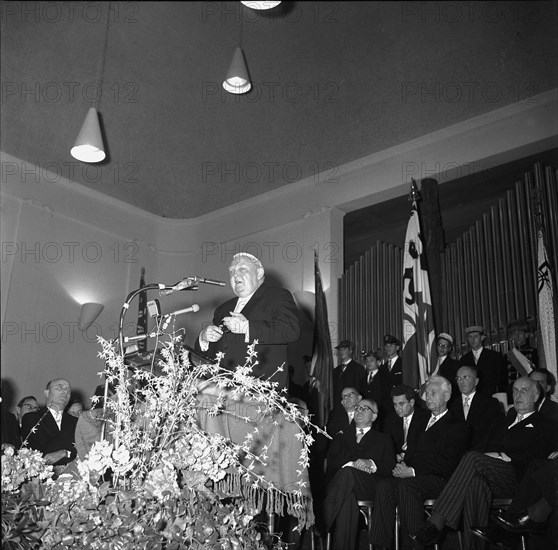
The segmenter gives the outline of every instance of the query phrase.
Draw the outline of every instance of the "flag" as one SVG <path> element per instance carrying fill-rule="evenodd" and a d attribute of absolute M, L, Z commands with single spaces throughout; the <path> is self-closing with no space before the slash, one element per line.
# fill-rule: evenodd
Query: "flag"
<path fill-rule="evenodd" d="M 542 342 L 541 367 L 546 364 L 546 368 L 553 373 L 554 377 L 557 378 L 557 359 L 556 336 L 553 297 L 553 287 L 551 267 L 546 252 L 542 230 L 538 228 L 538 245 L 537 249 L 538 265 L 537 273 L 538 307 L 538 316 L 539 330 Z"/>
<path fill-rule="evenodd" d="M 138 312 L 138 317 L 136 333 L 138 335 L 147 334 L 147 297 L 145 292 L 141 292 L 139 295 Z M 138 352 L 142 353 L 146 352 L 147 348 L 147 340 L 142 340 L 138 342 Z M 142 266 L 141 270 L 140 283 L 140 288 L 143 288 L 145 285 L 145 270 Z"/>
<path fill-rule="evenodd" d="M 324 427 L 327 421 L 327 417 L 333 401 L 333 386 L 332 382 L 333 364 L 333 360 L 327 310 L 327 305 L 323 289 L 316 250 L 314 256 L 315 286 L 315 314 L 311 374 L 320 382 L 318 418 L 312 421 L 320 427 Z"/>
<path fill-rule="evenodd" d="M 402 353 L 403 375 L 403 382 L 413 388 L 417 388 L 424 383 L 431 373 L 432 363 L 431 355 L 435 338 L 432 305 L 428 275 L 426 268 L 426 253 L 423 248 L 423 243 L 421 238 L 420 223 L 415 199 L 413 200 L 411 212 L 406 234 L 403 261 L 403 348 Z"/>

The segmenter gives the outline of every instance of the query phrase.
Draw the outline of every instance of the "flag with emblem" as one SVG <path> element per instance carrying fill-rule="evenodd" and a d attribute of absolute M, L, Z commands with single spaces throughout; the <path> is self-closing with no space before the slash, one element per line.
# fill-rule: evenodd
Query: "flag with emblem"
<path fill-rule="evenodd" d="M 426 267 L 426 253 L 424 249 L 421 234 L 419 217 L 416 202 L 418 194 L 414 180 L 411 190 L 412 207 L 406 234 L 403 256 L 403 347 L 402 352 L 403 382 L 413 388 L 417 388 L 426 381 L 431 371 L 431 357 L 435 337 L 432 305 L 428 275 Z"/>
<path fill-rule="evenodd" d="M 327 417 L 333 401 L 333 386 L 332 382 L 333 360 L 327 310 L 327 305 L 323 289 L 319 267 L 317 254 L 315 250 L 314 255 L 315 285 L 315 314 L 311 373 L 320 383 L 318 418 L 313 420 L 316 425 L 323 427 L 327 421 Z"/>
<path fill-rule="evenodd" d="M 547 256 L 542 228 L 538 228 L 538 245 L 537 249 L 538 263 L 537 275 L 538 307 L 538 317 L 539 327 L 542 343 L 539 350 L 541 357 L 541 366 L 546 366 L 547 369 L 552 372 L 555 378 L 557 377 L 557 359 L 555 319 L 553 297 L 553 286 L 551 266 Z"/>

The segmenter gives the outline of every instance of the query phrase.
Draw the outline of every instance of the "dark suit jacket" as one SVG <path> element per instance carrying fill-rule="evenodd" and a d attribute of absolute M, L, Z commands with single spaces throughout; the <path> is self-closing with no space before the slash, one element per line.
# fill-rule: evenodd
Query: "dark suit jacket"
<path fill-rule="evenodd" d="M 61 450 L 68 450 L 71 454 L 70 458 L 64 458 L 55 463 L 57 465 L 63 465 L 68 463 L 76 458 L 77 452 L 75 446 L 75 430 L 77 422 L 77 418 L 64 412 L 62 416 L 61 429 L 59 429 L 54 418 L 48 409 L 44 409 L 36 412 L 30 412 L 23 416 L 22 423 L 22 441 L 27 443 L 27 446 L 41 452 L 45 455 L 49 453 Z M 35 433 L 31 433 L 31 430 L 36 427 Z"/>
<path fill-rule="evenodd" d="M 396 454 L 402 453 L 402 447 L 404 443 L 403 418 L 399 417 L 394 411 L 387 416 L 384 423 L 384 433 L 390 437 L 394 445 Z M 430 411 L 420 408 L 415 408 L 407 436 L 407 446 L 415 444 L 418 437 L 422 432 L 430 416 Z"/>
<path fill-rule="evenodd" d="M 331 443 L 327 456 L 328 464 L 328 479 L 332 479 L 345 463 L 359 459 L 373 459 L 377 467 L 377 474 L 386 476 L 390 476 L 392 471 L 396 464 L 393 444 L 388 436 L 379 432 L 372 428 L 365 434 L 359 443 L 356 442 L 356 428 L 353 423 L 352 425 L 336 435 Z"/>
<path fill-rule="evenodd" d="M 479 381 L 477 391 L 489 396 L 489 397 L 496 393 L 502 392 L 507 394 L 509 385 L 507 363 L 504 357 L 501 353 L 491 350 L 487 348 L 483 348 L 476 365 Z M 461 361 L 462 365 L 475 366 L 475 362 L 473 352 L 469 351 L 461 357 Z"/>
<path fill-rule="evenodd" d="M 470 405 L 469 412 L 465 421 L 461 392 L 458 398 L 450 405 L 449 409 L 452 414 L 457 420 L 466 422 L 471 427 L 471 439 L 470 448 L 477 450 L 484 441 L 492 423 L 498 418 L 503 416 L 503 411 L 500 402 L 495 398 L 486 396 L 476 391 Z"/>
<path fill-rule="evenodd" d="M 558 403 L 554 402 L 548 397 L 546 397 L 542 404 L 543 405 L 539 405 L 538 412 L 544 417 L 550 420 L 556 424 L 558 424 Z"/>
<path fill-rule="evenodd" d="M 19 424 L 14 414 L 10 412 L 5 404 L 1 402 L 1 413 L 0 417 L 1 427 L 1 443 L 11 445 L 17 449 L 21 444 Z"/>
<path fill-rule="evenodd" d="M 531 460 L 539 458 L 546 458 L 552 451 L 556 450 L 557 434 L 555 425 L 550 421 L 542 416 L 539 412 L 535 412 L 521 422 L 508 429 L 518 415 L 513 407 L 505 417 L 500 418 L 494 422 L 486 437 L 482 452 L 502 452 L 507 454 L 511 459 L 519 480 L 523 477 Z"/>
<path fill-rule="evenodd" d="M 264 283 L 257 290 L 242 310 L 242 314 L 248 319 L 250 345 L 254 340 L 258 340 L 256 347 L 258 365 L 255 365 L 252 372 L 254 376 L 280 383 L 279 390 L 287 387 L 288 372 L 287 361 L 287 345 L 299 339 L 300 332 L 297 308 L 290 292 L 281 288 L 268 286 Z M 238 366 L 244 365 L 246 361 L 248 344 L 244 342 L 245 335 L 225 332 L 218 342 L 210 343 L 208 352 L 202 352 L 198 340 L 195 347 L 197 351 L 212 358 L 219 352 L 226 354 L 221 361 L 221 366 L 233 371 Z M 234 297 L 216 308 L 213 319 L 213 324 L 219 326 L 235 307 L 238 298 Z M 283 364 L 283 372 L 273 374 Z"/>
<path fill-rule="evenodd" d="M 390 393 L 391 389 L 389 372 L 386 366 L 383 365 L 378 368 L 378 370 L 374 376 L 371 383 L 368 383 L 368 373 L 365 372 L 365 391 L 363 395 L 363 399 L 368 399 L 376 402 L 379 408 L 379 415 L 378 420 L 383 421 L 387 414 L 393 411 L 393 403 Z"/>
<path fill-rule="evenodd" d="M 449 411 L 429 429 L 425 430 L 429 417 L 422 420 L 418 437 L 410 441 L 405 456 L 405 464 L 414 468 L 416 475 L 435 475 L 443 479 L 448 479 L 456 468 L 469 446 L 470 430 L 466 423 L 458 421 Z"/>
<path fill-rule="evenodd" d="M 332 410 L 329 416 L 328 421 L 326 425 L 326 430 L 329 435 L 333 437 L 340 431 L 345 431 L 350 425 L 354 426 L 354 424 L 349 422 L 349 417 L 347 412 L 343 406 L 338 406 Z"/>
<path fill-rule="evenodd" d="M 402 370 L 402 360 L 400 355 L 397 359 L 394 365 L 390 371 L 387 365 L 387 358 L 384 364 L 388 372 L 389 376 L 389 385 L 390 389 L 394 387 L 403 383 Z"/>
<path fill-rule="evenodd" d="M 355 388 L 362 396 L 366 388 L 366 375 L 364 366 L 351 359 L 343 371 L 343 365 L 339 365 L 334 368 L 332 377 L 333 391 L 333 409 L 341 404 L 341 394 L 343 389 L 349 387 Z"/>

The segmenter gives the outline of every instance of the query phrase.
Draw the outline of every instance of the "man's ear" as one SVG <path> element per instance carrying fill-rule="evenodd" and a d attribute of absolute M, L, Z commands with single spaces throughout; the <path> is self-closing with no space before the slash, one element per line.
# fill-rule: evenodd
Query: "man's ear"
<path fill-rule="evenodd" d="M 262 268 L 258 268 L 257 273 L 257 279 L 259 280 L 263 279 L 264 275 L 264 269 Z"/>
<path fill-rule="evenodd" d="M 46 388 L 43 392 L 45 396 L 46 401 L 48 402 L 49 390 L 47 389 Z"/>

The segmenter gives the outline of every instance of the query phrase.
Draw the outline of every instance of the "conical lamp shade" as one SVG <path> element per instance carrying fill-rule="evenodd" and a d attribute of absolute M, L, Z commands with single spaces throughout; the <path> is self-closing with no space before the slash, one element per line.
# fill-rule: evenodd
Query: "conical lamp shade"
<path fill-rule="evenodd" d="M 104 308 L 104 305 L 96 303 L 88 302 L 90 303 L 84 303 L 81 307 L 79 322 L 79 326 L 81 331 L 87 330 L 93 323 L 99 315 Z"/>
<path fill-rule="evenodd" d="M 89 163 L 101 162 L 106 156 L 100 128 L 97 110 L 92 106 L 88 112 L 74 145 L 71 150 L 71 155 L 78 160 Z"/>
<path fill-rule="evenodd" d="M 241 1 L 242 4 L 250 8 L 258 10 L 267 10 L 271 9 L 275 7 L 281 3 L 281 1 Z"/>
<path fill-rule="evenodd" d="M 242 94 L 248 92 L 251 88 L 251 83 L 243 52 L 241 48 L 237 47 L 230 65 L 225 81 L 223 82 L 223 86 L 226 91 L 236 94 Z"/>

